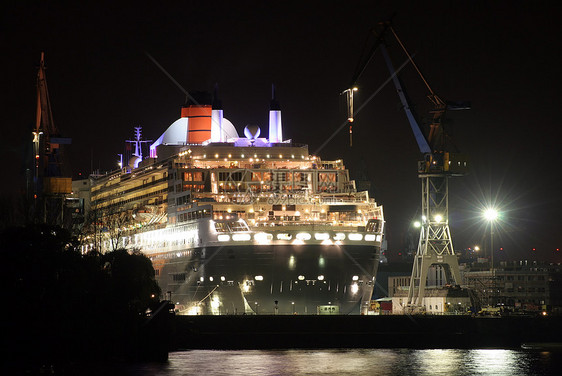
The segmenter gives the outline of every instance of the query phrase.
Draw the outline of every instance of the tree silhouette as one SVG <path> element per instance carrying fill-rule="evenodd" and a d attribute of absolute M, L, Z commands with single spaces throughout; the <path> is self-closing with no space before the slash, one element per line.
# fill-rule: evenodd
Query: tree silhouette
<path fill-rule="evenodd" d="M 139 329 L 147 309 L 152 308 L 159 302 L 160 290 L 154 279 L 154 270 L 149 259 L 139 252 L 120 249 L 106 254 L 92 252 L 82 255 L 78 249 L 78 241 L 62 228 L 44 225 L 32 226 L 6 229 L 0 236 L 0 254 L 7 267 L 1 275 L 7 318 L 4 322 L 10 323 L 2 337 L 3 345 L 13 352 L 12 360 L 33 367 L 34 362 L 52 364 L 56 362 L 64 363 L 76 358 L 91 358 L 100 359 L 118 356 L 133 356 Z"/>

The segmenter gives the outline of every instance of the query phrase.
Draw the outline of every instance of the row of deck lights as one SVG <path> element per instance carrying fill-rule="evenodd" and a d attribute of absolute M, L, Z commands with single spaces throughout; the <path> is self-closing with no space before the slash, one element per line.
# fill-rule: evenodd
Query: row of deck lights
<path fill-rule="evenodd" d="M 259 159 L 256 154 L 255 153 L 253 158 L 248 158 L 251 163 L 254 159 L 254 158 L 258 158 L 255 160 L 259 160 Z M 215 159 L 217 159 L 219 158 L 219 154 L 218 153 L 214 155 Z M 281 154 L 278 155 L 279 159 L 283 159 L 283 155 Z M 228 154 L 228 159 L 232 158 L 232 154 Z M 266 158 L 270 158 L 271 156 L 272 155 L 268 154 L 267 153 Z M 241 158 L 245 158 L 245 155 L 243 154 L 240 155 Z M 295 157 L 294 153 L 291 157 L 293 160 Z M 301 159 L 305 159 L 305 156 L 303 155 L 302 154 Z M 203 156 L 206 157 L 206 155 Z"/>
<path fill-rule="evenodd" d="M 264 158 L 260 159 L 257 154 L 254 154 L 254 156 L 247 159 L 251 162 L 256 161 L 256 162 L 262 160 L 260 161 L 265 161 L 265 159 Z M 316 156 L 310 157 L 306 157 L 303 155 L 301 155 L 301 159 L 305 160 L 316 160 Z M 195 157 L 195 159 L 200 159 L 198 158 L 207 159 L 207 155 L 205 154 L 204 153 L 202 157 Z M 219 159 L 220 155 L 217 153 L 215 153 L 214 156 L 215 159 Z M 232 154 L 228 154 L 226 159 L 233 159 Z M 269 154 L 268 154 L 264 157 L 268 159 L 269 159 L 273 157 Z M 278 159 L 282 159 L 284 158 L 282 154 L 278 154 Z M 245 154 L 241 154 L 239 158 L 246 158 Z M 291 159 L 295 159 L 295 154 L 291 154 Z M 179 156 L 181 156 L 186 155 L 180 153 Z M 284 157 L 287 158 L 289 157 Z"/>
<path fill-rule="evenodd" d="M 248 158 L 250 162 L 256 161 L 256 162 L 260 161 L 265 161 L 265 159 L 260 159 L 256 153 L 254 156 Z M 301 159 L 304 160 L 310 161 L 310 160 L 314 161 L 318 158 L 316 156 L 308 157 L 301 155 Z M 202 156 L 193 156 L 189 155 L 190 158 L 197 159 L 207 159 L 207 154 L 203 154 Z M 178 154 L 179 157 L 181 157 L 191 153 L 185 151 Z M 217 153 L 215 153 L 214 156 L 215 159 L 219 159 L 220 155 Z M 232 154 L 228 154 L 226 159 L 233 159 Z M 278 159 L 282 159 L 284 158 L 282 154 L 278 154 Z M 273 157 L 268 153 L 265 157 L 269 159 Z M 241 154 L 239 158 L 246 158 L 245 154 Z M 291 154 L 291 160 L 296 158 L 294 154 Z M 284 157 L 287 158 L 289 157 Z M 236 161 L 236 157 L 235 158 Z"/>
<path fill-rule="evenodd" d="M 181 157 L 187 155 L 191 156 L 192 151 L 190 149 L 177 154 Z M 301 159 L 312 160 L 316 160 L 317 158 L 316 156 L 306 157 L 303 155 L 301 155 Z M 258 155 L 254 154 L 253 158 L 249 158 L 250 163 L 251 162 L 255 159 L 259 161 Z M 219 159 L 219 154 L 217 153 L 213 155 L 215 159 Z M 282 159 L 284 158 L 282 154 L 279 154 L 277 158 Z M 207 154 L 203 154 L 202 158 L 205 159 L 207 158 Z M 245 154 L 240 154 L 240 158 L 245 158 Z M 265 158 L 271 158 L 271 154 L 267 154 Z M 291 153 L 291 159 L 295 159 L 295 155 Z M 228 159 L 232 158 L 232 154 L 228 154 Z M 197 159 L 201 158 L 201 156 L 196 156 L 193 158 Z M 335 161 L 340 163 L 340 160 Z M 263 158 L 262 161 L 264 160 Z"/>
<path fill-rule="evenodd" d="M 250 233 L 231 234 L 219 234 L 217 238 L 219 242 L 224 242 L 232 240 L 235 241 L 250 241 L 252 237 Z M 315 233 L 313 239 L 317 241 L 328 242 L 332 240 L 336 241 L 342 241 L 346 239 L 346 234 L 344 233 L 338 233 L 334 234 L 333 239 L 330 239 L 330 233 Z M 368 241 L 380 241 L 382 236 L 374 234 L 368 234 L 364 235 L 359 233 L 348 233 L 347 239 L 354 241 L 359 241 L 363 240 Z M 270 242 L 273 240 L 273 234 L 260 232 L 254 235 L 254 240 L 262 245 Z M 301 232 L 296 234 L 294 241 L 301 242 L 312 240 L 313 235 L 305 232 Z M 278 233 L 275 237 L 279 240 L 284 240 L 288 241 L 293 239 L 292 235 L 288 233 Z"/>

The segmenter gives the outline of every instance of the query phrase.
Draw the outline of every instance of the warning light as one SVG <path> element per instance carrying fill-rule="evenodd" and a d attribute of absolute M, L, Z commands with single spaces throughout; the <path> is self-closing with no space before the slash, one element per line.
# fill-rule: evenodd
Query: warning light
<path fill-rule="evenodd" d="M 532 248 L 532 251 L 536 251 L 536 248 Z"/>
<path fill-rule="evenodd" d="M 500 247 L 500 251 L 503 251 L 503 247 Z"/>

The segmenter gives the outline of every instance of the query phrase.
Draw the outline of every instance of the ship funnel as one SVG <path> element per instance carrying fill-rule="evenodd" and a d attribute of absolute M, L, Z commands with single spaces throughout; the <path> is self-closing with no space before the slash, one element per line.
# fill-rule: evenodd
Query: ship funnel
<path fill-rule="evenodd" d="M 226 142 L 226 137 L 223 130 L 223 114 L 222 103 L 218 96 L 218 86 L 216 83 L 214 90 L 212 106 L 212 115 L 211 138 L 211 142 Z"/>
<path fill-rule="evenodd" d="M 181 117 L 188 117 L 187 143 L 191 144 L 201 144 L 205 141 L 211 139 L 212 117 L 212 109 L 210 97 L 209 93 L 197 92 L 192 94 L 193 100 L 189 100 L 181 111 Z"/>
<path fill-rule="evenodd" d="M 275 94 L 275 87 L 276 86 L 272 85 L 272 98 L 270 103 L 269 120 L 269 143 L 279 143 L 283 141 L 282 132 L 281 110 Z"/>

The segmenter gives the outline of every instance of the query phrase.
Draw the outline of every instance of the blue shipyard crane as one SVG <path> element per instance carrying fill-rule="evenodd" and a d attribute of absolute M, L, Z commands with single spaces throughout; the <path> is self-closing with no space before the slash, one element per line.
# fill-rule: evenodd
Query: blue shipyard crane
<path fill-rule="evenodd" d="M 468 170 L 468 161 L 465 155 L 451 151 L 453 147 L 450 139 L 445 131 L 443 121 L 446 110 L 470 109 L 469 103 L 455 103 L 443 101 L 433 90 L 408 52 L 389 21 L 380 23 L 378 30 L 373 30 L 375 41 L 368 55 L 362 57 L 351 86 L 343 93 L 348 93 L 348 111 L 353 115 L 353 94 L 356 82 L 377 49 L 381 50 L 406 115 L 423 158 L 418 164 L 418 175 L 422 184 L 422 218 L 420 236 L 412 270 L 407 306 L 407 310 L 416 311 L 421 307 L 425 293 L 428 270 L 433 265 L 443 266 L 447 283 L 453 285 L 461 285 L 461 280 L 457 257 L 454 252 L 448 217 L 449 212 L 448 205 L 449 177 L 464 175 Z M 432 117 L 428 134 L 425 134 L 410 106 L 407 96 L 394 68 L 386 47 L 385 37 L 389 29 L 429 91 L 428 97 L 432 105 L 431 113 Z"/>

